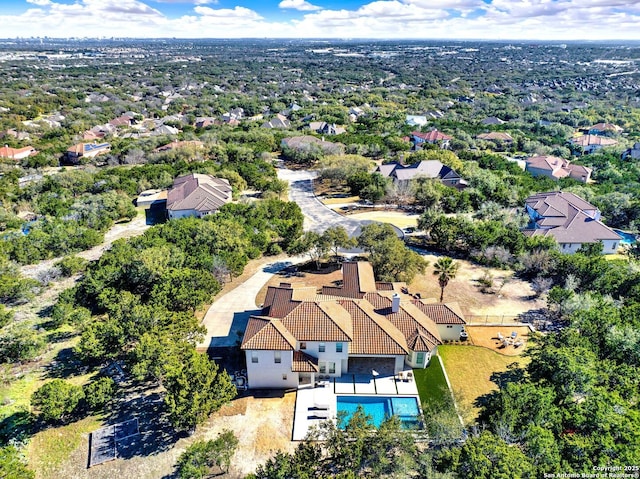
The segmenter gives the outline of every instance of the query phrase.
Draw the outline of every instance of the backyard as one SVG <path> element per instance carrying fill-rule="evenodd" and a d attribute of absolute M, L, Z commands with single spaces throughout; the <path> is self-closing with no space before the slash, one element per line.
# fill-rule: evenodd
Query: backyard
<path fill-rule="evenodd" d="M 526 366 L 530 360 L 526 357 L 519 356 L 515 357 L 503 355 L 483 347 L 474 346 L 443 345 L 438 348 L 450 381 L 458 409 L 465 423 L 471 423 L 477 418 L 483 396 L 497 389 L 501 379 L 505 378 L 510 374 L 517 374 L 516 369 Z"/>

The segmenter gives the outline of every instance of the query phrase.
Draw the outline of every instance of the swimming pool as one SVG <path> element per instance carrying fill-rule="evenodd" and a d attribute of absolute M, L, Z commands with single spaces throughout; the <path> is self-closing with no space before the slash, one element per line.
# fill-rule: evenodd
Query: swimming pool
<path fill-rule="evenodd" d="M 621 237 L 621 244 L 624 244 L 631 245 L 636 243 L 636 235 L 622 231 L 617 229 L 613 229 L 613 231 Z"/>
<path fill-rule="evenodd" d="M 396 414 L 402 423 L 403 428 L 409 429 L 418 427 L 420 423 L 419 418 L 420 412 L 417 397 L 363 396 L 337 396 L 337 410 L 339 414 L 342 410 L 345 414 L 343 424 L 347 423 L 360 404 L 363 407 L 365 414 L 371 416 L 374 427 L 379 427 L 386 418 Z"/>

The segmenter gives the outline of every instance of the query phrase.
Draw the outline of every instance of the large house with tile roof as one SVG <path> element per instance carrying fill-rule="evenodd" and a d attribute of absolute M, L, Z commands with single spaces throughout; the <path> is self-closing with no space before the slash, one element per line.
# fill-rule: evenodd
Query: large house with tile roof
<path fill-rule="evenodd" d="M 249 388 L 292 388 L 355 371 L 371 371 L 374 367 L 380 374 L 395 374 L 406 368 L 424 368 L 444 340 L 459 339 L 466 323 L 457 303 L 443 304 L 411 296 L 403 283 L 375 282 L 372 266 L 367 262 L 348 262 L 342 266 L 343 280 L 341 286 L 325 286 L 318 292 L 315 287 L 307 287 L 285 283 L 269 287 L 261 314 L 250 317 L 241 346 L 246 358 Z"/>
<path fill-rule="evenodd" d="M 622 238 L 615 232 L 600 221 L 601 215 L 597 208 L 573 193 L 557 191 L 534 194 L 525 200 L 525 207 L 530 219 L 529 223 L 522 233 L 528 236 L 551 236 L 559 243 L 560 252 L 573 254 L 585 243 L 603 242 L 603 253 L 608 254 L 616 253 Z"/>
<path fill-rule="evenodd" d="M 452 137 L 441 132 L 436 129 L 432 130 L 427 132 L 423 132 L 415 131 L 411 133 L 411 140 L 414 144 L 414 148 L 417 149 L 424 143 L 434 144 L 439 145 L 443 150 L 448 148 L 453 137 Z"/>
<path fill-rule="evenodd" d="M 580 150 L 584 154 L 591 154 L 605 147 L 610 147 L 615 146 L 619 143 L 615 139 L 592 134 L 588 134 L 573 138 L 570 142 L 575 148 Z"/>
<path fill-rule="evenodd" d="M 38 154 L 35 148 L 31 146 L 27 146 L 22 148 L 13 148 L 6 145 L 0 148 L 0 158 L 5 158 L 17 161 L 21 160 L 33 155 Z"/>
<path fill-rule="evenodd" d="M 569 161 L 562 158 L 548 155 L 536 155 L 525 160 L 526 164 L 526 171 L 530 172 L 533 176 L 545 176 L 557 180 L 568 177 L 582 182 L 587 183 L 591 177 L 592 169 L 581 165 L 571 164 Z"/>
<path fill-rule="evenodd" d="M 191 216 L 202 217 L 214 213 L 225 204 L 232 200 L 232 189 L 228 180 L 214 177 L 210 175 L 192 173 L 174 179 L 173 187 L 167 192 L 167 209 L 169 219 L 181 218 Z"/>

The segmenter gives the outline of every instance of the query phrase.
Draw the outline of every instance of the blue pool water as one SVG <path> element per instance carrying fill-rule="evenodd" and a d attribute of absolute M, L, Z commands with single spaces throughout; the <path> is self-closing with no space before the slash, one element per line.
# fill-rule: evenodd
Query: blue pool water
<path fill-rule="evenodd" d="M 621 244 L 626 244 L 631 245 L 636 243 L 636 237 L 634 234 L 628 233 L 614 228 L 614 232 L 619 235 L 622 239 L 621 240 Z"/>
<path fill-rule="evenodd" d="M 379 427 L 386 418 L 395 415 L 399 417 L 404 428 L 416 428 L 419 424 L 419 413 L 418 400 L 414 397 L 397 397 L 375 396 L 337 396 L 337 410 L 339 414 L 343 410 L 346 414 L 342 423 L 347 423 L 360 404 L 363 407 L 365 414 L 371 416 L 374 427 Z"/>

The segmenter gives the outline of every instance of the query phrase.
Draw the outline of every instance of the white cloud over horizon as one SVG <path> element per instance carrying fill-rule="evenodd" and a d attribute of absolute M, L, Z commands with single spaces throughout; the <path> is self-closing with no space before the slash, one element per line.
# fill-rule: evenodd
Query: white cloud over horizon
<path fill-rule="evenodd" d="M 640 0 L 493 0 L 489 3 L 479 0 L 375 0 L 366 2 L 357 8 L 325 9 L 317 5 L 322 1 L 292 0 L 273 1 L 272 7 L 292 12 L 289 20 L 274 20 L 262 9 L 238 5 L 228 8 L 217 8 L 218 0 L 154 0 L 155 8 L 150 6 L 151 1 L 135 0 L 78 0 L 72 4 L 51 0 L 27 0 L 30 5 L 23 13 L 15 15 L 0 14 L 3 30 L 0 37 L 41 36 L 60 37 L 133 37 L 224 38 L 369 38 L 436 39 L 589 40 L 619 39 L 624 40 L 640 40 Z M 172 18 L 161 11 L 161 3 L 190 4 L 189 12 Z"/>

